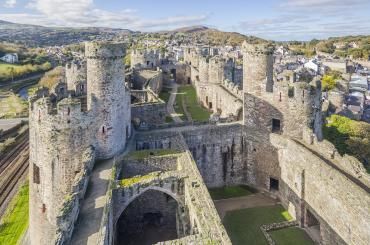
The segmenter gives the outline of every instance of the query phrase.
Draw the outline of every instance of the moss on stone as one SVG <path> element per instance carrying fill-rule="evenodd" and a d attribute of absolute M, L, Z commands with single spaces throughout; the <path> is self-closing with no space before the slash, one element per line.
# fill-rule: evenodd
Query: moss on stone
<path fill-rule="evenodd" d="M 149 174 L 140 176 L 135 176 L 131 178 L 122 179 L 119 184 L 120 184 L 120 187 L 128 187 L 140 182 L 157 177 L 162 173 L 160 172 L 156 171 L 158 172 L 153 172 Z"/>

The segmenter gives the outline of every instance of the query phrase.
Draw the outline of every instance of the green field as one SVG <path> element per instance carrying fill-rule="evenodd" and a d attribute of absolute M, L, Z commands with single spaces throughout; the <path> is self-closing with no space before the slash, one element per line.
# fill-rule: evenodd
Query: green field
<path fill-rule="evenodd" d="M 272 231 L 271 230 L 270 234 L 277 245 L 298 245 L 296 244 L 303 245 L 313 245 L 314 243 L 310 238 L 305 231 L 297 227 L 290 227 L 288 228 Z"/>
<path fill-rule="evenodd" d="M 196 91 L 194 87 L 190 85 L 186 86 L 182 86 L 178 88 L 178 94 L 176 100 L 177 104 L 179 107 L 182 105 L 182 101 L 184 101 L 184 103 L 188 112 L 189 112 L 191 116 L 193 121 L 198 121 L 202 122 L 204 121 L 208 121 L 211 113 L 206 109 L 204 108 L 198 103 Z M 184 109 L 178 111 L 175 107 L 176 112 L 180 113 L 178 114 L 183 114 Z"/>
<path fill-rule="evenodd" d="M 256 192 L 255 190 L 247 186 L 230 186 L 226 187 L 214 188 L 209 189 L 209 192 L 213 200 L 227 199 L 230 198 L 245 196 L 252 194 Z"/>
<path fill-rule="evenodd" d="M 275 206 L 261 207 L 251 208 L 227 212 L 224 221 L 224 225 L 229 235 L 233 245 L 266 245 L 267 242 L 263 234 L 260 230 L 260 226 L 264 224 L 287 221 L 292 219 L 288 212 L 280 205 Z"/>
<path fill-rule="evenodd" d="M 9 73 L 10 72 L 10 68 L 12 68 L 16 69 L 21 66 L 18 65 L 10 64 L 2 62 L 0 62 L 0 77 L 5 76 L 7 76 Z"/>
<path fill-rule="evenodd" d="M 22 237 L 26 230 L 28 226 L 29 214 L 28 215 L 29 207 L 29 186 L 30 185 L 26 184 L 21 187 L 19 192 L 13 199 L 10 204 L 8 210 L 4 216 L 0 221 L 0 244 L 4 244 L 11 245 L 17 244 Z"/>

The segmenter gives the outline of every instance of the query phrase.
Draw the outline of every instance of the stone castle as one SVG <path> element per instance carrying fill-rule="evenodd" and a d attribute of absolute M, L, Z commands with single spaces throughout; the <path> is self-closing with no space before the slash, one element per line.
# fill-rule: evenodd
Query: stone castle
<path fill-rule="evenodd" d="M 197 126 L 181 124 L 135 131 L 131 126 L 134 117 L 138 117 L 147 124 L 159 125 L 164 122 L 164 116 L 158 116 L 158 109 L 164 113 L 163 104 L 157 96 L 162 87 L 163 78 L 158 70 L 153 77 L 144 82 L 138 79 L 137 90 L 130 89 L 133 85 L 125 82 L 123 59 L 125 53 L 123 45 L 111 43 L 87 43 L 85 50 L 86 61 L 75 61 L 66 66 L 66 80 L 57 85 L 54 91 L 40 90 L 30 101 L 30 244 L 119 244 L 120 237 L 129 237 L 142 226 L 142 222 L 149 222 L 160 215 L 161 225 L 173 230 L 175 235 L 157 244 L 231 244 L 206 187 L 216 187 L 242 184 L 249 185 L 280 199 L 282 204 L 296 220 L 301 227 L 315 227 L 322 244 L 367 244 L 370 240 L 370 178 L 359 161 L 353 157 L 339 155 L 334 146 L 322 139 L 321 85 L 319 76 L 308 83 L 293 79 L 275 79 L 273 69 L 274 59 L 272 46 L 265 44 L 254 45 L 243 43 L 243 87 L 235 86 L 236 75 L 234 62 L 215 53 L 207 55 L 191 47 L 185 50 L 185 63 L 161 68 L 175 75 L 177 83 L 191 84 L 196 88 L 199 101 L 207 108 L 222 118 L 228 118 L 226 123 L 214 122 Z M 90 216 L 84 214 L 85 206 L 92 206 L 84 199 L 87 187 L 94 189 L 94 171 L 110 159 L 114 159 L 111 176 L 104 195 L 104 206 L 101 211 L 95 210 Z M 150 55 L 134 51 L 132 66 L 138 69 L 156 68 L 161 64 L 153 51 Z M 151 155 L 145 158 L 130 156 L 138 150 L 149 150 Z M 79 226 L 86 223 L 97 223 L 94 232 L 84 232 L 84 227 Z M 154 156 L 157 150 L 168 151 L 164 156 Z M 140 100 L 139 104 L 132 101 Z"/>

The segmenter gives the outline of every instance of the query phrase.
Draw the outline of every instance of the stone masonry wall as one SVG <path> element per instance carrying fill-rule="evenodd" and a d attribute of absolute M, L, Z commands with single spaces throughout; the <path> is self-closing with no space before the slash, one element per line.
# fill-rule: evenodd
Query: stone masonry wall
<path fill-rule="evenodd" d="M 305 204 L 314 211 L 318 218 L 325 221 L 321 231 L 322 244 L 333 244 L 337 242 L 342 245 L 341 238 L 346 244 L 367 244 L 370 239 L 370 231 L 368 228 L 370 225 L 370 204 L 369 185 L 361 184 L 364 178 L 369 178 L 362 169 L 364 176 L 359 178 L 353 177 L 345 171 L 339 171 L 335 167 L 337 161 L 341 161 L 341 159 L 333 160 L 322 155 L 317 151 L 303 143 L 285 138 L 277 135 L 271 135 L 272 144 L 279 149 L 279 159 L 281 170 L 281 179 L 298 197 L 303 199 Z M 336 234 L 340 235 L 340 239 L 331 240 L 337 236 Z M 297 214 L 302 216 L 302 210 Z M 300 210 L 299 205 L 295 210 Z"/>

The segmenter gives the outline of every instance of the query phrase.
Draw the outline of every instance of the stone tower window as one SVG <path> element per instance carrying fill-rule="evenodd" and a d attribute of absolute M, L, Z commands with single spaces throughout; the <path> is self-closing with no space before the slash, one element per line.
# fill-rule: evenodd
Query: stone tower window
<path fill-rule="evenodd" d="M 40 171 L 39 167 L 35 164 L 33 164 L 33 183 L 38 184 L 40 184 Z"/>
<path fill-rule="evenodd" d="M 46 211 L 46 205 L 44 204 L 42 204 L 42 213 L 45 213 Z"/>
<path fill-rule="evenodd" d="M 38 121 L 41 121 L 41 111 L 39 109 L 38 116 Z"/>
<path fill-rule="evenodd" d="M 280 132 L 281 128 L 281 123 L 279 119 L 272 119 L 272 131 L 273 133 L 277 133 Z"/>
<path fill-rule="evenodd" d="M 67 114 L 69 117 L 70 113 L 70 107 L 68 107 L 67 110 Z"/>
<path fill-rule="evenodd" d="M 271 178 L 270 176 L 270 191 L 278 191 L 279 189 L 279 180 L 274 178 Z"/>
<path fill-rule="evenodd" d="M 281 103 L 282 99 L 282 96 L 280 91 L 279 96 L 279 100 Z"/>
<path fill-rule="evenodd" d="M 102 129 L 102 133 L 105 134 L 105 126 L 103 126 Z"/>

